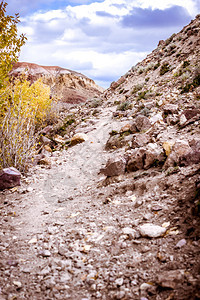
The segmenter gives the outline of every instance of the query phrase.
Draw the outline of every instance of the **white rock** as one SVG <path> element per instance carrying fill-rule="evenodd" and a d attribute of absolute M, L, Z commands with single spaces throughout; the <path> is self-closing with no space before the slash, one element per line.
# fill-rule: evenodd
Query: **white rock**
<path fill-rule="evenodd" d="M 179 122 L 181 126 L 185 124 L 187 120 L 187 119 L 183 113 L 180 117 L 180 118 Z"/>
<path fill-rule="evenodd" d="M 115 280 L 115 284 L 119 286 L 123 285 L 123 278 L 119 278 Z"/>
<path fill-rule="evenodd" d="M 186 246 L 186 242 L 187 243 L 185 239 L 181 239 L 176 245 L 175 247 L 178 248 L 180 248 L 184 246 L 185 244 Z"/>
<path fill-rule="evenodd" d="M 139 229 L 140 234 L 144 237 L 149 237 L 154 238 L 159 237 L 164 235 L 167 229 L 157 225 L 155 225 L 151 223 L 145 223 L 147 224 L 140 225 L 138 229 Z"/>
<path fill-rule="evenodd" d="M 13 283 L 16 287 L 17 285 L 17 288 L 21 288 L 22 287 L 22 283 L 19 281 L 13 281 Z"/>
<path fill-rule="evenodd" d="M 129 227 L 126 227 L 122 229 L 122 233 L 129 236 L 134 239 L 136 235 L 136 231 L 133 229 Z"/>
<path fill-rule="evenodd" d="M 88 140 L 88 136 L 86 134 L 82 133 L 76 133 L 71 139 L 71 143 L 72 145 L 76 145 L 76 144 L 84 142 Z"/>

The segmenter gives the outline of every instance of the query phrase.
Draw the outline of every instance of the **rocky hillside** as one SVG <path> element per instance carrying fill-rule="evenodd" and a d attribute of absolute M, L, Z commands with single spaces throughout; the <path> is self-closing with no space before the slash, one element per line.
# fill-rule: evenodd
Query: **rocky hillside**
<path fill-rule="evenodd" d="M 0 255 L 0 299 L 53 299 L 92 300 L 96 299 L 109 300 L 195 300 L 200 299 L 199 229 L 200 221 L 200 76 L 199 66 L 200 16 L 194 20 L 179 33 L 160 43 L 148 57 L 111 85 L 101 98 L 95 98 L 82 105 L 75 105 L 66 112 L 63 123 L 46 127 L 41 133 L 39 150 L 32 167 L 26 177 L 21 177 L 21 186 L 19 186 L 20 174 L 11 168 L 0 172 L 0 184 L 4 183 L 4 190 L 0 195 L 1 234 Z M 5 180 L 7 185 L 11 189 L 5 189 Z"/>
<path fill-rule="evenodd" d="M 11 75 L 12 76 L 16 77 L 22 74 L 27 74 L 27 79 L 33 82 L 39 78 L 42 77 L 45 84 L 49 85 L 51 89 L 52 96 L 62 100 L 62 102 L 71 103 L 76 103 L 85 102 L 86 100 L 99 95 L 103 92 L 103 88 L 97 86 L 93 80 L 80 73 L 59 67 L 55 66 L 41 66 L 36 64 L 23 62 L 19 62 L 14 65 Z"/>
<path fill-rule="evenodd" d="M 199 85 L 200 81 L 200 67 L 199 63 L 200 49 L 200 16 L 197 16 L 189 25 L 184 27 L 178 34 L 174 34 L 165 41 L 161 40 L 158 45 L 158 47 L 141 62 L 134 66 L 123 76 L 116 82 L 113 82 L 105 95 L 109 100 L 120 101 L 130 101 L 135 109 L 144 106 L 148 109 L 151 105 L 147 102 L 151 101 L 153 106 L 158 108 L 166 104 L 179 104 L 181 108 L 191 106 L 189 105 L 197 106 L 200 95 L 200 89 Z"/>

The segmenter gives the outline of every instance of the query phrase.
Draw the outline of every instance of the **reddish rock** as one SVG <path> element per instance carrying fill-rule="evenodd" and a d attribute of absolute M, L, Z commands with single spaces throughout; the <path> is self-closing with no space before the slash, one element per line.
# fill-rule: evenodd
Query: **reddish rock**
<path fill-rule="evenodd" d="M 196 116 L 199 115 L 200 115 L 200 110 L 198 109 L 187 109 L 183 111 L 183 113 L 185 116 L 187 120 L 191 119 Z"/>
<path fill-rule="evenodd" d="M 127 171 L 130 172 L 136 171 L 142 169 L 143 169 L 144 165 L 144 158 L 146 150 L 143 148 L 138 148 L 140 149 L 135 149 L 129 154 L 127 166 Z"/>
<path fill-rule="evenodd" d="M 138 131 L 145 131 L 149 129 L 150 127 L 151 129 L 151 123 L 149 119 L 143 115 L 139 115 L 136 119 L 135 121 L 136 127 Z"/>
<path fill-rule="evenodd" d="M 132 148 L 138 148 L 142 147 L 148 143 L 149 143 L 150 139 L 150 136 L 144 133 L 137 133 L 139 134 L 135 134 L 133 137 L 132 144 Z"/>
<path fill-rule="evenodd" d="M 113 157 L 115 158 L 110 158 L 107 163 L 104 169 L 101 169 L 101 172 L 105 175 L 110 177 L 113 176 L 117 176 L 125 173 L 126 162 L 125 158 L 121 157 Z"/>
<path fill-rule="evenodd" d="M 132 137 L 130 135 L 122 137 L 121 138 L 120 134 L 116 134 L 118 135 L 111 136 L 108 140 L 105 147 L 106 150 L 113 149 L 121 148 L 129 144 L 129 142 L 131 142 Z"/>
<path fill-rule="evenodd" d="M 13 167 L 9 167 L 11 168 L 6 168 L 0 171 L 0 190 L 2 190 L 12 188 L 20 185 L 21 174 L 18 170 Z"/>
<path fill-rule="evenodd" d="M 195 139 L 190 142 L 191 151 L 190 152 L 185 154 L 180 157 L 180 165 L 189 166 L 187 165 L 195 164 L 200 162 L 200 140 L 195 140 Z"/>

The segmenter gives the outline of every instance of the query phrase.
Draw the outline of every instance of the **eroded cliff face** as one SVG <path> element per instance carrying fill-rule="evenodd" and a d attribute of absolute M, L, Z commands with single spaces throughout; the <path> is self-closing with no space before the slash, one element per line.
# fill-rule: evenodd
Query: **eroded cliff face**
<path fill-rule="evenodd" d="M 56 66 L 41 66 L 36 64 L 24 62 L 17 62 L 14 66 L 11 72 L 11 76 L 16 77 L 24 73 L 29 81 L 33 82 L 42 76 L 44 83 L 50 86 L 51 90 L 52 97 L 59 99 L 67 103 L 75 103 L 84 102 L 89 99 L 100 96 L 104 89 L 98 86 L 94 81 L 83 74 Z"/>

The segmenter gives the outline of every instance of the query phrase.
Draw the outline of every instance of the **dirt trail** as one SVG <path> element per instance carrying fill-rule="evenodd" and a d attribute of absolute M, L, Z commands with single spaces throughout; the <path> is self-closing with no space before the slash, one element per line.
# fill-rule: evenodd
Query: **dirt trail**
<path fill-rule="evenodd" d="M 0 299 L 70 299 L 75 300 L 102 299 L 189 299 L 196 287 L 198 270 L 193 267 L 198 255 L 198 243 L 189 242 L 183 249 L 175 250 L 176 243 L 185 237 L 184 228 L 181 222 L 181 208 L 177 207 L 175 195 L 176 185 L 170 193 L 159 191 L 166 180 L 165 175 L 159 170 L 148 170 L 144 176 L 140 176 L 139 172 L 133 175 L 139 178 L 134 180 L 132 174 L 126 175 L 108 183 L 99 171 L 112 154 L 104 150 L 110 131 L 118 126 L 118 122 L 112 119 L 112 108 L 104 108 L 93 125 L 81 126 L 77 130 L 87 132 L 88 140 L 52 157 L 52 168 L 37 167 L 30 175 L 30 182 L 22 187 L 21 191 L 12 193 L 6 192 L 1 194 L 1 207 L 2 225 L 0 250 L 1 254 L 1 260 Z M 156 239 L 148 239 L 139 237 L 137 229 L 138 225 L 145 221 L 152 222 L 158 225 L 168 222 L 175 227 L 179 221 L 179 229 L 177 233 Z M 157 290 L 156 276 L 167 270 L 178 270 L 174 277 L 180 277 L 175 286 L 175 292 L 171 290 Z M 196 176 L 195 171 L 188 168 L 188 176 Z M 153 205 L 161 205 L 155 214 L 152 210 Z M 178 181 L 176 173 L 171 181 Z M 188 192 L 191 187 L 188 183 Z M 138 201 L 134 202 L 135 197 Z"/>

